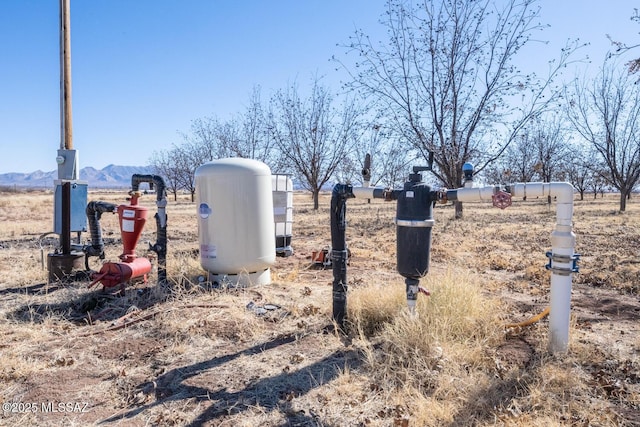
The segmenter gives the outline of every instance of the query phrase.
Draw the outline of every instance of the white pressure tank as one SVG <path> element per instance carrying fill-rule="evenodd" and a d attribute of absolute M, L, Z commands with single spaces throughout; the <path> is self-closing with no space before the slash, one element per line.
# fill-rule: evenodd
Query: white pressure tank
<path fill-rule="evenodd" d="M 198 208 L 198 223 L 201 265 L 209 274 L 210 280 L 221 285 L 242 286 L 250 286 L 270 283 L 270 268 L 275 262 L 275 243 L 271 171 L 267 165 L 256 160 L 240 158 L 226 158 L 212 161 L 198 167 L 195 173 L 196 203 Z"/>
<path fill-rule="evenodd" d="M 276 255 L 285 257 L 293 255 L 293 250 L 291 246 L 293 218 L 293 183 L 291 179 L 288 175 L 280 174 L 274 174 L 272 177 L 273 203 L 275 227 L 275 239 Z"/>

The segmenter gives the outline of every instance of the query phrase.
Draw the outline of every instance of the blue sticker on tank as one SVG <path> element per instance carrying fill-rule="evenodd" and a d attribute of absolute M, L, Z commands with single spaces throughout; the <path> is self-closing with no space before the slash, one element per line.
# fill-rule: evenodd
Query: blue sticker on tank
<path fill-rule="evenodd" d="M 209 217 L 211 215 L 212 211 L 210 207 L 205 203 L 201 203 L 198 208 L 198 212 L 201 218 L 205 219 Z"/>

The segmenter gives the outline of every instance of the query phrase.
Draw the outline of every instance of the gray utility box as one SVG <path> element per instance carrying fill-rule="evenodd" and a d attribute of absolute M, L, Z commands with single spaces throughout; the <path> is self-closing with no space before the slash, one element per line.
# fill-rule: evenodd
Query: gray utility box
<path fill-rule="evenodd" d="M 67 182 L 71 183 L 70 194 L 70 232 L 87 232 L 87 220 L 86 213 L 88 186 L 87 181 L 69 180 L 54 180 L 55 187 L 54 200 L 54 231 L 57 235 L 62 233 L 62 185 Z"/>

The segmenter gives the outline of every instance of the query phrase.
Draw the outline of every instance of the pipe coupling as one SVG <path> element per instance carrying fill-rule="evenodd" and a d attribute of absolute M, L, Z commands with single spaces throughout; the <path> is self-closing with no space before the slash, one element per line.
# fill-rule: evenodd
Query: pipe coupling
<path fill-rule="evenodd" d="M 580 258 L 580 254 L 565 255 L 554 254 L 550 251 L 545 254 L 549 261 L 545 266 L 545 268 L 555 274 L 567 276 L 573 273 L 578 273 L 579 269 L 578 262 Z M 560 267 L 553 264 L 556 263 L 570 264 L 570 267 Z"/>

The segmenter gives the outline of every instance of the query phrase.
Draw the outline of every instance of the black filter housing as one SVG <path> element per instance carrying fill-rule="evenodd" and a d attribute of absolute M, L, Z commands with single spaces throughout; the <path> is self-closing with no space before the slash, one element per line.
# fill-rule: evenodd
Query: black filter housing
<path fill-rule="evenodd" d="M 431 189 L 426 183 L 422 182 L 419 174 L 412 174 L 409 181 L 404 184 L 403 190 L 397 193 L 397 215 L 396 219 L 397 237 L 397 270 L 404 278 L 418 279 L 425 276 L 429 270 L 431 241 L 431 234 L 433 223 L 433 198 Z"/>

